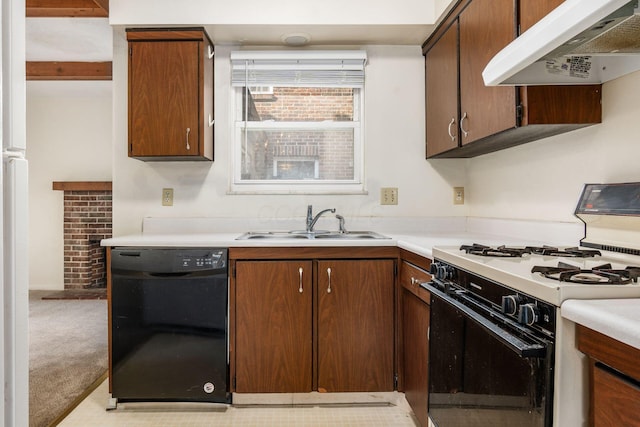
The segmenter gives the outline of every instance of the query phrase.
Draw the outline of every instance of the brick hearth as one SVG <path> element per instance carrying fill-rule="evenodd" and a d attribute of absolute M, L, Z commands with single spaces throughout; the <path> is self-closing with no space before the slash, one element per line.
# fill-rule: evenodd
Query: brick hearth
<path fill-rule="evenodd" d="M 112 237 L 112 199 L 111 182 L 53 182 L 53 190 L 64 190 L 64 289 L 80 289 L 106 287 L 105 249 L 100 246 L 100 240 Z"/>

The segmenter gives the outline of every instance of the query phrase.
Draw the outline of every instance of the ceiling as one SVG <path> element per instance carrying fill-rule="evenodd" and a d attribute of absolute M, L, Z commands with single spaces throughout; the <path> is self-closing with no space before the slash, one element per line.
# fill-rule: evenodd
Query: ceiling
<path fill-rule="evenodd" d="M 65 95 L 70 96 L 111 96 L 112 31 L 108 21 L 108 0 L 26 0 L 25 45 L 25 51 L 27 78 L 27 93 L 32 95 L 49 96 Z"/>
<path fill-rule="evenodd" d="M 88 94 L 111 94 L 111 63 L 113 52 L 113 31 L 108 18 L 108 0 L 26 0 L 26 32 L 27 90 L 29 94 L 84 96 Z M 382 26 L 356 25 L 333 26 L 329 25 L 301 26 L 291 25 L 217 25 L 205 27 L 215 44 L 258 45 L 285 45 L 283 38 L 290 34 L 300 34 L 310 39 L 308 45 L 408 44 L 417 46 L 424 41 L 433 27 L 428 25 L 386 25 Z M 90 75 L 77 63 L 101 63 L 108 67 L 108 71 L 91 71 L 97 74 Z M 39 65 L 45 67 L 38 75 L 31 66 Z"/>
<path fill-rule="evenodd" d="M 26 19 L 26 61 L 112 61 L 112 31 L 107 18 L 81 18 L 59 17 L 53 18 L 40 17 Z"/>

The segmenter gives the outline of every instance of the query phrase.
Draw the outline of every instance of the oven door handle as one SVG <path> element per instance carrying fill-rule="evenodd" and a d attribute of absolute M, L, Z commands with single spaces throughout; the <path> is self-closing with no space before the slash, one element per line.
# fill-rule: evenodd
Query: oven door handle
<path fill-rule="evenodd" d="M 472 309 L 466 306 L 435 287 L 431 282 L 421 284 L 421 286 L 430 292 L 432 296 L 435 296 L 457 309 L 492 335 L 521 357 L 546 357 L 546 346 L 539 343 L 530 344 L 495 324 Z"/>

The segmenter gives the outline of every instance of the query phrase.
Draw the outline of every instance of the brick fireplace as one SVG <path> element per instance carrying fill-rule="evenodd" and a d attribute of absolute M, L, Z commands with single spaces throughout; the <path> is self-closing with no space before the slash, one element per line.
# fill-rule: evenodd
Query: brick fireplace
<path fill-rule="evenodd" d="M 64 213 L 63 217 L 64 237 L 64 289 L 78 289 L 101 288 L 106 287 L 106 259 L 105 248 L 100 246 L 100 240 L 112 237 L 112 182 L 107 182 L 88 181 L 83 182 L 53 182 L 53 190 L 64 190 Z"/>

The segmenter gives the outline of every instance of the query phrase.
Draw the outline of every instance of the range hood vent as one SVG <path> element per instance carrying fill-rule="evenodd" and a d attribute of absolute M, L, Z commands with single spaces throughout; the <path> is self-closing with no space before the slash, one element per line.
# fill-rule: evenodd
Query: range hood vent
<path fill-rule="evenodd" d="M 501 85 L 596 84 L 611 80 L 634 71 L 640 70 L 640 10 L 637 0 L 567 0 L 498 53 L 489 63 L 482 74 L 487 86 Z"/>

